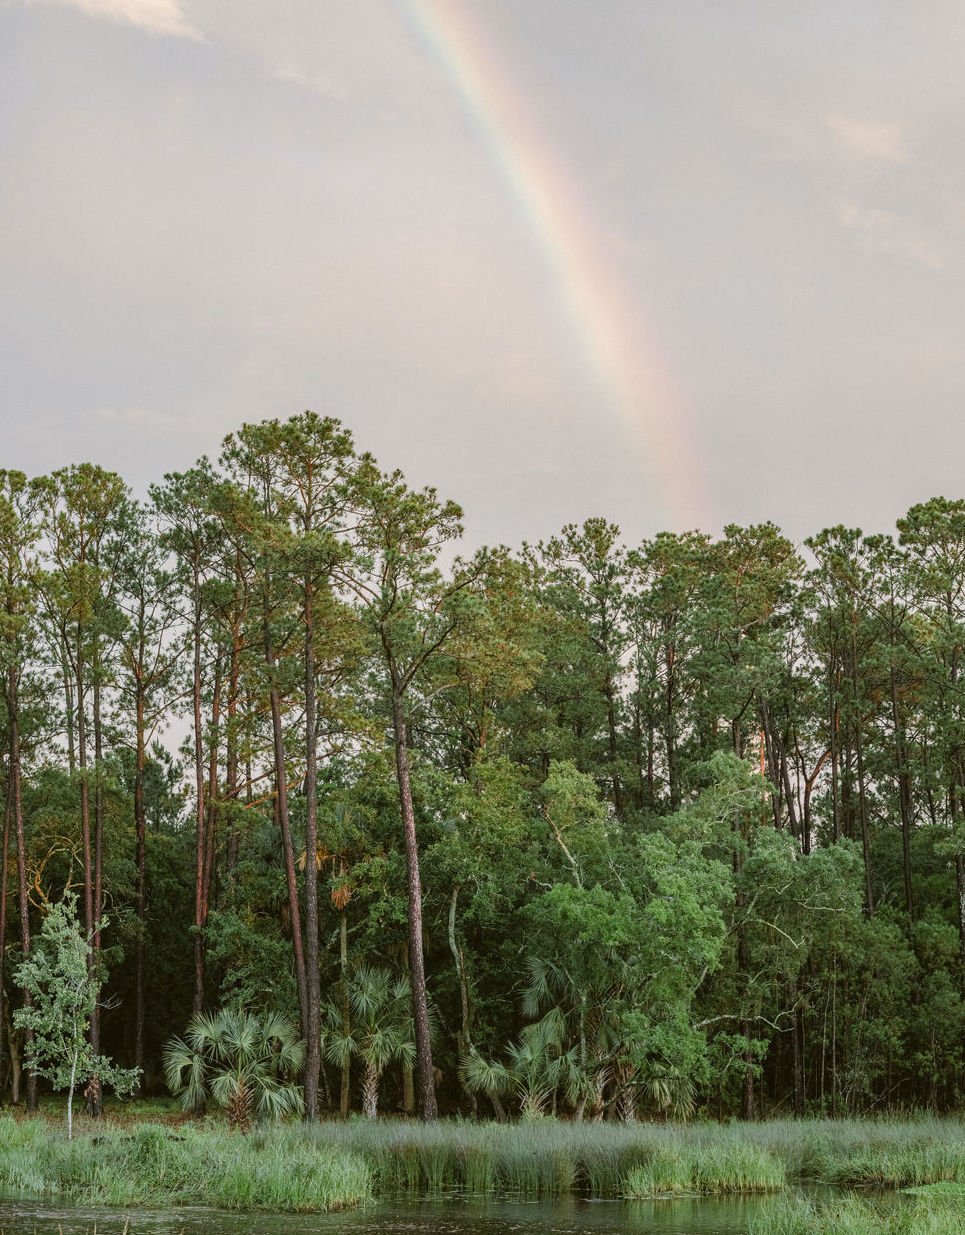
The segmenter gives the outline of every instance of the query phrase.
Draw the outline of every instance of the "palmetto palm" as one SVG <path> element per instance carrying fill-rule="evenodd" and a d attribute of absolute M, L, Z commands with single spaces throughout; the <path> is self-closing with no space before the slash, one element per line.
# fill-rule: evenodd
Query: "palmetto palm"
<path fill-rule="evenodd" d="M 407 979 L 395 977 L 387 970 L 363 965 L 348 976 L 348 990 L 352 1013 L 351 1031 L 347 1035 L 343 1029 L 342 1009 L 330 1004 L 326 1010 L 325 1054 L 332 1063 L 344 1065 L 354 1056 L 363 1063 L 362 1099 L 364 1114 L 370 1118 L 376 1118 L 380 1084 L 385 1068 L 392 1062 L 413 1063 L 415 1050 L 410 987 Z"/>
<path fill-rule="evenodd" d="M 186 1110 L 200 1110 L 209 1097 L 227 1112 L 229 1125 L 243 1131 L 250 1127 L 253 1119 L 275 1119 L 302 1111 L 302 1094 L 297 1082 L 304 1061 L 304 1044 L 289 1021 L 278 1013 L 259 1017 L 247 1011 L 225 1008 L 216 1013 L 197 1013 L 191 1018 L 183 1038 L 172 1038 L 163 1049 L 163 1064 L 166 1082 Z"/>
<path fill-rule="evenodd" d="M 460 1075 L 467 1089 L 498 1099 L 510 1097 L 516 1100 L 523 1118 L 536 1118 L 556 1109 L 561 1097 L 573 1110 L 580 1121 L 586 1108 L 602 1112 L 604 1087 L 611 1081 L 620 1044 L 612 1008 L 620 989 L 615 984 L 598 991 L 581 987 L 562 967 L 534 957 L 527 961 L 528 981 L 523 993 L 523 1013 L 537 1018 L 523 1029 L 516 1041 L 507 1046 L 505 1062 L 487 1060 L 472 1050 L 460 1062 Z"/>

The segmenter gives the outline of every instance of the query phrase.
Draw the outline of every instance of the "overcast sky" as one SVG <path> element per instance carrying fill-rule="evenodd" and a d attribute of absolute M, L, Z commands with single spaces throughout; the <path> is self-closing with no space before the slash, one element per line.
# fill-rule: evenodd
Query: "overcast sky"
<path fill-rule="evenodd" d="M 661 529 L 772 519 L 797 538 L 835 522 L 884 530 L 912 503 L 937 493 L 965 496 L 965 9 L 959 1 L 479 0 L 0 0 L 0 465 L 37 473 L 86 458 L 121 471 L 139 492 L 164 471 L 186 467 L 241 422 L 310 409 L 340 417 L 383 463 L 464 503 L 470 542 L 535 539 L 595 513 L 613 518 L 632 541 Z"/>

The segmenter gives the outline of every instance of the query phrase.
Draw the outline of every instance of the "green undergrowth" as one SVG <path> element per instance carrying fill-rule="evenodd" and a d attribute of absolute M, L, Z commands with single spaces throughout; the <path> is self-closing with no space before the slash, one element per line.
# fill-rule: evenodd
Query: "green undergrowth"
<path fill-rule="evenodd" d="M 937 1184 L 965 1186 L 965 1124 L 958 1120 L 876 1121 L 779 1121 L 757 1124 L 576 1124 L 548 1119 L 512 1125 L 450 1120 L 429 1124 L 389 1119 L 264 1127 L 243 1138 L 216 1123 L 169 1125 L 141 1122 L 82 1136 L 70 1144 L 46 1122 L 0 1118 L 0 1185 L 40 1194 L 65 1193 L 99 1204 L 121 1205 L 194 1203 L 246 1210 L 308 1211 L 344 1208 L 377 1198 L 502 1194 L 524 1198 L 579 1196 L 607 1199 L 781 1191 L 789 1182 L 811 1181 L 851 1188 L 905 1188 Z"/>
<path fill-rule="evenodd" d="M 881 1203 L 852 1196 L 823 1204 L 804 1199 L 790 1200 L 751 1218 L 748 1235 L 962 1235 L 965 1225 L 960 1203 L 945 1203 L 927 1200 L 893 1200 Z"/>

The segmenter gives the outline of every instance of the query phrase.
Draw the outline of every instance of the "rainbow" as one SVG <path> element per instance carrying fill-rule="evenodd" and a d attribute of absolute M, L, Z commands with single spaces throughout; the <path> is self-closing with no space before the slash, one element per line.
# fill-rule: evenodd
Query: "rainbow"
<path fill-rule="evenodd" d="M 480 26 L 457 0 L 401 0 L 402 12 L 451 80 L 508 182 L 548 262 L 590 368 L 613 408 L 637 436 L 638 447 L 648 460 L 648 478 L 656 488 L 664 509 L 660 513 L 680 529 L 705 522 L 701 499 L 703 489 L 683 405 L 640 310 L 623 285 L 574 182 L 536 128 L 525 104 Z"/>

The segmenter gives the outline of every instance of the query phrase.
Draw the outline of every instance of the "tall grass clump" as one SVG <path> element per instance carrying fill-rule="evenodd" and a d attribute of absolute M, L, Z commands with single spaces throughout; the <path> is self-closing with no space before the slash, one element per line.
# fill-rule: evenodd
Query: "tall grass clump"
<path fill-rule="evenodd" d="M 784 1120 L 740 1127 L 742 1137 L 769 1150 L 785 1162 L 789 1178 L 824 1182 L 845 1186 L 898 1187 L 949 1180 L 965 1180 L 965 1125 L 961 1120 L 926 1117 L 914 1120 Z"/>
<path fill-rule="evenodd" d="M 706 1194 L 777 1191 L 785 1187 L 787 1174 L 785 1163 L 763 1147 L 734 1139 L 729 1142 L 706 1146 L 696 1155 L 693 1172 L 697 1191 Z"/>
<path fill-rule="evenodd" d="M 779 1191 L 785 1186 L 787 1179 L 785 1163 L 765 1149 L 732 1137 L 705 1143 L 685 1142 L 659 1149 L 645 1162 L 630 1169 L 624 1179 L 623 1194 L 634 1200 L 677 1194 L 715 1195 Z"/>
<path fill-rule="evenodd" d="M 899 1188 L 929 1184 L 943 1181 L 954 1182 L 965 1181 L 965 1146 L 913 1140 L 901 1145 L 883 1145 L 872 1144 L 853 1151 L 841 1160 L 832 1164 L 829 1177 L 832 1182 L 853 1187 L 867 1186 Z"/>
<path fill-rule="evenodd" d="M 806 1199 L 793 1200 L 751 1218 L 748 1235 L 961 1235 L 965 1228 L 960 1205 L 922 1201 L 897 1202 L 884 1206 L 853 1197 L 823 1204 Z"/>
<path fill-rule="evenodd" d="M 663 1196 L 682 1195 L 695 1192 L 692 1164 L 690 1160 L 673 1154 L 661 1153 L 654 1155 L 647 1163 L 630 1168 L 626 1175 L 622 1192 L 628 1199 L 635 1200 L 651 1199 Z"/>
<path fill-rule="evenodd" d="M 270 1133 L 256 1132 L 246 1137 L 219 1130 L 184 1127 L 176 1131 L 157 1124 L 140 1124 L 131 1133 L 114 1131 L 69 1142 L 53 1135 L 38 1120 L 16 1123 L 8 1118 L 0 1121 L 0 1184 L 37 1194 L 64 1194 L 92 1203 L 112 1206 L 191 1203 L 241 1210 L 330 1211 L 362 1204 L 372 1196 L 371 1168 L 359 1154 L 307 1141 L 296 1129 L 273 1129 Z"/>

